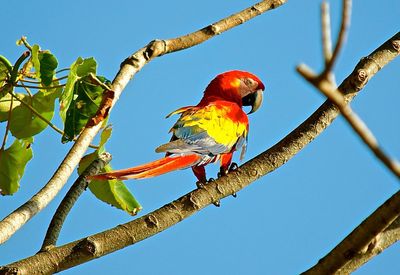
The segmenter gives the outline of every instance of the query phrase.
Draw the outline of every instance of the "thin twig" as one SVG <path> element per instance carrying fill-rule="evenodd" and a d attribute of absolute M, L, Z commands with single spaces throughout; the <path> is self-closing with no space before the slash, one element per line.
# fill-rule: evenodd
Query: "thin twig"
<path fill-rule="evenodd" d="M 332 47 L 331 32 L 329 4 L 326 0 L 324 0 L 321 4 L 321 23 L 322 37 L 322 41 L 323 55 L 325 63 L 325 68 L 329 62 L 332 58 Z"/>
<path fill-rule="evenodd" d="M 17 271 L 21 273 L 36 272 L 47 274 L 58 272 L 100 257 L 141 241 L 154 235 L 174 225 L 216 201 L 237 192 L 259 178 L 283 165 L 322 132 L 340 113 L 333 103 L 328 100 L 319 107 L 310 117 L 279 142 L 269 149 L 243 165 L 237 170 L 208 184 L 202 189 L 198 189 L 140 218 L 116 227 L 52 249 L 47 252 L 38 254 L 3 267 L 4 271 Z M 399 55 L 399 52 L 393 50 L 393 41 L 400 38 L 400 33 L 390 39 L 366 58 L 362 59 L 351 74 L 339 86 L 341 91 L 345 91 L 347 100 L 351 100 L 367 83 L 367 79 L 360 79 L 359 71 L 367 72 L 369 79 L 389 62 Z"/>
<path fill-rule="evenodd" d="M 196 32 L 172 39 L 163 41 L 155 40 L 129 57 L 122 63 L 119 71 L 114 79 L 111 87 L 115 94 L 111 109 L 115 104 L 123 90 L 134 75 L 153 59 L 161 55 L 189 48 L 202 43 L 209 39 L 241 24 L 269 10 L 274 9 L 286 3 L 286 0 L 264 0 L 248 8 L 221 20 Z M 51 178 L 39 192 L 17 209 L 11 213 L 0 222 L 0 243 L 4 242 L 8 239 L 31 218 L 48 205 L 58 193 L 64 185 L 92 141 L 102 126 L 98 124 L 84 129 Z"/>
<path fill-rule="evenodd" d="M 313 72 L 304 64 L 297 67 L 297 71 L 308 81 L 312 84 L 339 108 L 340 112 L 357 134 L 370 149 L 381 162 L 400 180 L 400 166 L 399 162 L 391 158 L 380 148 L 376 138 L 363 121 L 358 117 L 356 113 L 352 111 L 351 107 L 347 105 L 345 99 L 343 95 L 340 91 L 336 90 L 334 86 L 328 81 L 320 80 L 318 76 Z"/>
<path fill-rule="evenodd" d="M 326 0 L 321 3 L 321 21 L 322 43 L 323 55 L 325 64 L 325 68 L 327 66 L 329 62 L 332 58 L 332 47 L 331 32 L 330 19 L 329 4 Z M 326 77 L 333 83 L 337 86 L 336 81 L 334 74 L 331 71 L 327 73 Z"/>
<path fill-rule="evenodd" d="M 31 45 L 27 42 L 27 38 L 26 36 L 22 36 L 20 40 L 28 50 L 32 51 L 32 49 Z"/>
<path fill-rule="evenodd" d="M 321 78 L 323 78 L 330 72 L 331 72 L 334 65 L 338 57 L 340 50 L 345 42 L 346 41 L 348 28 L 350 24 L 351 14 L 351 9 L 352 1 L 350 0 L 343 0 L 342 8 L 342 12 L 341 23 L 339 34 L 337 40 L 332 56 L 329 61 L 326 65 L 324 70 L 321 74 Z"/>
<path fill-rule="evenodd" d="M 29 80 L 25 78 L 23 79 L 19 79 L 20 82 L 25 82 L 35 84 L 41 84 L 41 82 L 39 81 Z M 67 76 L 62 76 L 64 77 L 57 78 L 52 80 L 52 82 L 57 82 L 61 80 L 67 79 L 69 77 Z M 54 86 L 51 87 L 54 88 Z"/>
<path fill-rule="evenodd" d="M 91 73 L 90 72 L 89 77 L 89 78 L 95 83 L 103 88 L 103 89 L 107 91 L 107 90 L 111 90 L 111 87 L 110 87 L 106 84 L 99 80 L 95 74 Z"/>
<path fill-rule="evenodd" d="M 71 187 L 59 205 L 51 221 L 42 245 L 40 251 L 47 251 L 55 246 L 60 233 L 61 229 L 66 218 L 73 206 L 79 197 L 87 187 L 88 183 L 87 176 L 96 174 L 100 172 L 111 160 L 111 156 L 108 152 L 104 152 L 89 165 L 85 170 L 77 179 Z"/>
<path fill-rule="evenodd" d="M 32 102 L 33 94 L 32 93 L 29 88 L 28 88 L 25 86 L 23 87 L 30 97 L 31 99 L 31 104 Z"/>
<path fill-rule="evenodd" d="M 69 68 L 63 68 L 65 69 L 61 69 L 55 72 L 55 74 L 57 74 L 61 72 L 68 71 L 71 69 Z"/>
<path fill-rule="evenodd" d="M 10 104 L 10 108 L 8 114 L 8 119 L 7 121 L 5 133 L 3 139 L 2 144 L 0 148 L 0 156 L 6 144 L 9 131 L 10 123 L 12 114 L 13 102 L 13 97 L 11 97 Z"/>
<path fill-rule="evenodd" d="M 351 268 L 355 268 L 361 265 L 374 255 L 377 255 L 376 251 L 368 257 L 360 257 L 360 261 L 354 260 L 357 253 L 361 253 L 362 248 L 367 247 L 367 251 L 378 235 L 384 230 L 396 219 L 400 212 L 400 193 L 396 195 L 394 200 L 390 200 L 381 207 L 365 221 L 373 220 L 373 222 L 368 222 L 366 227 L 364 222 L 358 227 L 333 250 L 313 267 L 303 274 L 333 274 L 337 272 L 346 265 L 348 270 L 344 272 L 348 274 Z M 313 85 L 327 97 L 329 101 L 335 105 L 362 140 L 390 171 L 400 180 L 400 165 L 397 161 L 390 158 L 380 149 L 377 140 L 361 119 L 354 113 L 348 104 L 347 90 L 340 86 L 337 90 L 333 83 L 326 78 L 322 78 L 322 75 L 317 75 L 309 68 L 303 64 L 297 67 L 297 71 L 309 82 Z M 379 48 L 382 48 L 386 45 L 386 50 L 398 55 L 400 51 L 400 33 L 398 33 Z M 369 71 L 362 68 L 356 67 L 354 71 L 358 80 L 366 83 L 371 76 Z M 375 70 L 381 69 L 378 63 L 373 65 Z M 382 57 L 381 53 L 376 55 L 375 61 Z M 392 238 L 392 243 L 397 240 Z M 350 261 L 352 265 L 347 265 Z M 379 211 L 386 211 L 382 213 Z"/>
<path fill-rule="evenodd" d="M 63 84 L 46 87 L 44 86 L 38 86 L 26 85 L 14 84 L 13 86 L 17 87 L 21 87 L 35 89 L 45 89 L 45 90 L 49 89 L 60 88 L 65 87 L 66 84 Z"/>

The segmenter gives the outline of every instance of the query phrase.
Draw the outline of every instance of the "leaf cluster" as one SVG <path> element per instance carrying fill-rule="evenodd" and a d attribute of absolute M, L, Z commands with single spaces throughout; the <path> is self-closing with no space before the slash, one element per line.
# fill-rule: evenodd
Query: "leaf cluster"
<path fill-rule="evenodd" d="M 49 126 L 62 135 L 61 143 L 73 142 L 76 138 L 87 125 L 89 120 L 95 116 L 101 105 L 110 83 L 105 77 L 96 75 L 97 69 L 97 62 L 93 57 L 87 58 L 78 57 L 69 68 L 59 69 L 57 57 L 48 50 L 42 50 L 38 44 L 30 46 L 24 36 L 16 44 L 23 45 L 27 48 L 13 65 L 6 57 L 0 55 L 0 126 L 4 126 L 4 133 L 0 149 L 0 195 L 12 195 L 19 189 L 21 179 L 28 163 L 33 157 L 32 145 L 35 137 Z M 121 181 L 111 180 L 90 183 L 89 188 L 99 199 L 126 211 L 130 214 L 134 214 L 141 209 L 140 205 Z M 107 120 L 102 117 L 101 122 L 105 128 L 101 136 L 100 144 L 95 151 L 82 159 L 78 172 L 85 167 L 95 158 L 105 150 L 104 146 L 111 135 L 111 127 L 106 127 Z M 63 131 L 52 122 L 57 108 L 59 108 L 59 115 L 63 124 Z M 111 165 L 107 165 L 103 171 L 112 171 Z"/>

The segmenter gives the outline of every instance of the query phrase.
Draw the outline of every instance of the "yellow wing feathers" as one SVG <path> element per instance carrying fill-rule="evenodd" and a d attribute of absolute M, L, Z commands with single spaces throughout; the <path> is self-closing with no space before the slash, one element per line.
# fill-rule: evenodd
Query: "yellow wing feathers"
<path fill-rule="evenodd" d="M 199 128 L 206 132 L 209 136 L 215 140 L 215 142 L 225 146 L 231 148 L 235 145 L 240 137 L 247 137 L 248 128 L 247 117 L 239 107 L 238 110 L 232 110 L 232 104 L 227 104 L 225 105 L 221 104 L 219 105 L 208 105 L 202 108 L 194 108 L 186 109 L 175 125 L 173 129 L 175 128 L 189 127 L 198 132 Z M 236 114 L 239 110 L 239 114 Z"/>

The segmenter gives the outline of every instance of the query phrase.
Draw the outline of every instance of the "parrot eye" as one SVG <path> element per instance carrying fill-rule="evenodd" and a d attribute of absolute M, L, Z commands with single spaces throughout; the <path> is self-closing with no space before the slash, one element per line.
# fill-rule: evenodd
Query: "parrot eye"
<path fill-rule="evenodd" d="M 249 88 L 252 90 L 256 89 L 258 85 L 258 83 L 254 80 L 250 78 L 246 78 L 242 79 L 243 83 Z"/>

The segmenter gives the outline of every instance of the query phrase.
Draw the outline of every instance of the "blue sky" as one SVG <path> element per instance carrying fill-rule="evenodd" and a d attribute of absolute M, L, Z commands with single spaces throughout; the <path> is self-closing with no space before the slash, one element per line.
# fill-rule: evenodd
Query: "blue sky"
<path fill-rule="evenodd" d="M 64 274 L 123 274 L 130 272 L 137 274 L 295 274 L 312 266 L 376 208 L 399 189 L 398 182 L 374 157 L 340 117 L 315 140 L 285 165 L 238 193 L 238 197 L 224 199 L 220 208 L 210 206 L 179 224 L 143 242 L 69 270 Z M 175 118 L 165 119 L 166 114 L 182 106 L 196 104 L 209 81 L 218 73 L 233 69 L 247 70 L 258 75 L 267 84 L 263 107 L 250 117 L 251 125 L 246 161 L 273 145 L 311 114 L 325 100 L 295 72 L 295 66 L 303 61 L 317 71 L 322 68 L 320 39 L 319 10 L 320 1 L 293 1 L 194 48 L 164 56 L 153 61 L 137 74 L 124 91 L 110 118 L 114 131 L 107 148 L 113 155 L 113 168 L 124 168 L 152 160 L 160 156 L 153 151 L 157 146 L 169 140 L 168 132 Z M 156 38 L 171 38 L 193 31 L 255 3 L 251 1 L 139 1 L 56 1 L 10 1 L 2 5 L 2 35 L 0 53 L 15 61 L 23 50 L 15 46 L 15 41 L 25 34 L 32 44 L 37 43 L 57 56 L 61 67 L 67 67 L 79 56 L 94 56 L 99 64 L 98 73 L 112 80 L 120 63 L 130 54 Z M 386 150 L 400 160 L 400 139 L 399 116 L 400 60 L 396 59 L 376 75 L 351 105 L 365 121 Z M 338 83 L 351 72 L 358 61 L 398 31 L 400 1 L 388 0 L 378 4 L 374 1 L 354 1 L 352 22 L 348 40 L 335 69 Z M 19 192 L 13 196 L 0 198 L 0 217 L 4 216 L 35 194 L 50 177 L 71 145 L 62 145 L 60 136 L 50 128 L 36 137 L 33 147 L 35 156 L 28 166 Z M 61 233 L 59 245 L 131 220 L 130 216 L 97 200 L 90 192 L 85 192 L 72 210 Z M 128 181 L 127 185 L 144 207 L 140 215 L 146 214 L 195 188 L 195 179 L 189 169 L 142 181 Z M 75 174 L 56 199 L 0 248 L 0 265 L 37 253 L 50 219 L 62 197 L 75 178 Z M 395 244 L 360 269 L 354 274 L 398 274 L 400 245 Z M 331 1 L 333 36 L 336 37 L 340 16 L 340 1 Z M 208 170 L 211 175 L 216 175 L 217 166 Z M 5 128 L 0 124 L 0 137 Z M 58 116 L 54 122 L 61 126 Z"/>

